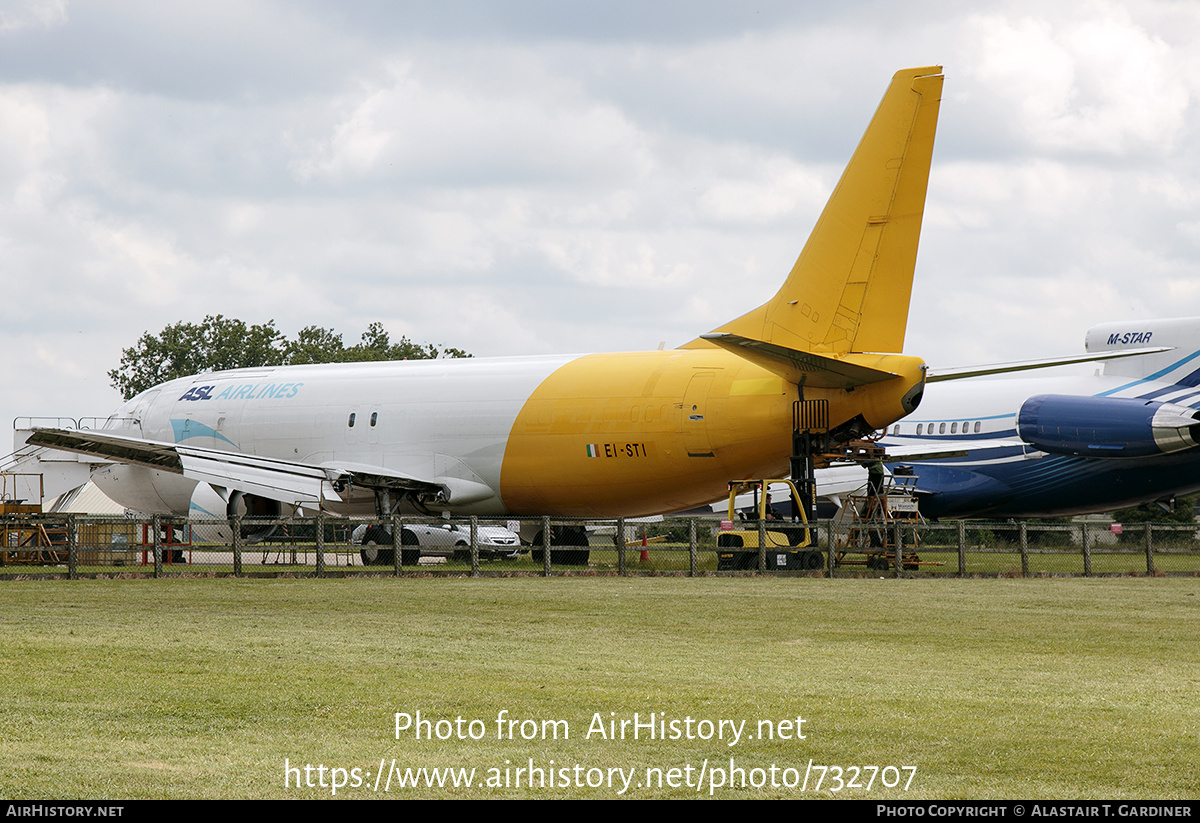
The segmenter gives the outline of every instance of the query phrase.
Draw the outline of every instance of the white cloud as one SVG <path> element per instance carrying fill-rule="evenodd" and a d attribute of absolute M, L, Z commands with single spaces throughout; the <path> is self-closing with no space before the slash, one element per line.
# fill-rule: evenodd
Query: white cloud
<path fill-rule="evenodd" d="M 8 0 L 5 7 L 0 9 L 0 33 L 30 29 L 47 29 L 64 24 L 68 21 L 67 4 L 66 0 Z"/>
<path fill-rule="evenodd" d="M 1182 72 L 1180 56 L 1161 38 L 1133 21 L 1124 7 L 1108 3 L 1091 3 L 1073 8 L 1076 14 L 1060 18 L 1023 16 L 1013 19 L 1000 13 L 972 18 L 969 27 L 980 51 L 977 64 L 969 71 L 979 81 L 983 95 L 995 101 L 997 108 L 1009 114 L 997 119 L 1006 124 L 1013 134 L 1038 149 L 1115 154 L 1133 150 L 1169 151 L 1180 138 L 1191 90 Z"/>
<path fill-rule="evenodd" d="M 11 4 L 0 17 L 0 265 L 6 285 L 0 340 L 7 350 L 39 353 L 7 366 L 12 383 L 46 389 L 5 396 L 0 414 L 102 412 L 115 398 L 104 373 L 141 332 L 214 312 L 277 325 L 289 333 L 311 324 L 336 328 L 352 340 L 374 319 L 401 335 L 489 354 L 644 348 L 682 343 L 763 302 L 783 281 L 894 70 L 944 61 L 947 77 L 909 332 L 909 350 L 933 362 L 964 363 L 1078 350 L 1088 325 L 1131 315 L 1200 314 L 1195 272 L 1200 264 L 1196 91 L 1200 70 L 1200 14 L 1183 4 L 1149 2 L 1040 4 L 1011 0 L 988 8 L 863 2 L 811 11 L 774 3 L 761 16 L 701 2 L 687 21 L 629 6 L 601 15 L 545 19 L 517 3 L 513 15 L 483 14 L 460 26 L 441 7 L 383 6 L 337 11 L 323 4 L 218 3 L 176 14 L 160 5 L 131 1 L 111 5 Z"/>

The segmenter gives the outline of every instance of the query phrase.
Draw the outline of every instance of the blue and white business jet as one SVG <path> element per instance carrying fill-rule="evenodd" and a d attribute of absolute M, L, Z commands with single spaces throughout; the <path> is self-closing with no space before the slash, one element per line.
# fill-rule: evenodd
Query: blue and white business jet
<path fill-rule="evenodd" d="M 1200 492 L 1200 317 L 1101 324 L 1087 331 L 1084 356 L 1041 363 L 1103 360 L 1092 376 L 957 379 L 974 372 L 968 369 L 930 370 L 923 404 L 916 413 L 888 427 L 881 444 L 887 448 L 889 471 L 914 474 L 921 513 L 930 518 L 1053 516 L 1105 511 Z M 855 485 L 853 469 L 818 476 L 818 493 L 832 496 Z M 1012 369 L 1012 364 L 975 369 L 980 375 Z M 860 485 L 866 473 L 857 468 Z"/>

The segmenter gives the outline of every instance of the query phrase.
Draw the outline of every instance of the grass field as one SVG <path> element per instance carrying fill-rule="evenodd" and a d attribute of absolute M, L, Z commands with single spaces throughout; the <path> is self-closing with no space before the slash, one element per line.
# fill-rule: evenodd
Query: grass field
<path fill-rule="evenodd" d="M 1 588 L 0 796 L 8 798 L 90 798 L 331 797 L 333 780 L 345 780 L 336 797 L 615 797 L 632 771 L 627 797 L 1194 798 L 1200 793 L 1200 579 L 883 580 L 618 578 L 410 579 L 278 580 L 193 579 L 5 582 Z M 381 761 L 390 773 L 393 760 L 399 768 L 475 768 L 473 787 L 374 787 Z M 592 723 L 634 719 L 677 720 L 680 739 L 603 739 Z M 870 789 L 838 785 L 834 771 L 808 768 L 841 765 L 846 784 L 856 775 L 851 767 L 896 767 L 876 774 Z M 416 739 L 411 728 L 395 735 L 395 715 L 419 712 L 434 739 Z M 516 770 L 531 762 L 554 787 L 512 787 Z M 509 728 L 516 739 L 496 739 L 499 713 L 519 723 Z M 723 739 L 699 738 L 723 719 Z M 728 737 L 744 721 L 736 744 Z"/>
<path fill-rule="evenodd" d="M 268 552 L 258 549 L 244 552 L 243 572 L 253 575 L 311 575 L 316 573 L 316 549 L 310 545 Z M 640 546 L 626 550 L 626 569 L 629 574 L 687 574 L 690 561 L 687 545 L 668 544 L 651 546 L 646 560 L 639 559 Z M 965 576 L 1020 576 L 1022 567 L 1019 549 L 990 548 L 965 551 Z M 1028 553 L 1028 575 L 1083 575 L 1087 569 L 1079 549 L 1032 547 Z M 1146 575 L 1147 567 L 1144 553 L 1139 549 L 1102 547 L 1091 551 L 1090 572 L 1095 575 Z M 234 574 L 232 552 L 196 548 L 185 551 L 186 563 L 164 564 L 163 575 Z M 916 573 L 923 576 L 956 576 L 960 573 L 957 548 L 925 545 L 917 551 L 922 562 Z M 1168 549 L 1156 551 L 1153 560 L 1157 574 L 1200 575 L 1200 551 Z M 541 575 L 542 563 L 525 552 L 517 559 L 480 560 L 480 573 L 486 576 Z M 338 546 L 325 548 L 326 574 L 362 573 L 377 574 L 384 569 L 363 568 L 357 549 Z M 140 561 L 123 565 L 78 563 L 77 572 L 82 576 L 153 575 L 153 562 L 143 565 Z M 68 576 L 66 562 L 55 564 L 0 564 L 0 577 Z M 406 568 L 406 573 L 463 575 L 470 572 L 470 562 L 429 556 L 418 569 Z M 588 573 L 613 574 L 618 570 L 618 556 L 611 548 L 591 548 Z M 865 555 L 849 553 L 850 562 L 835 569 L 836 577 L 879 576 L 865 567 Z M 696 569 L 698 574 L 717 573 L 717 555 L 711 547 L 697 550 Z M 580 568 L 567 565 L 555 568 L 554 573 L 579 574 Z"/>

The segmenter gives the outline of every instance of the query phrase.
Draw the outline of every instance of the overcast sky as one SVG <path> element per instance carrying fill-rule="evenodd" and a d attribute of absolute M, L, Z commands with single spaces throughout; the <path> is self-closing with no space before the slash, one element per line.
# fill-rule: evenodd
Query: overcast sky
<path fill-rule="evenodd" d="M 675 347 L 765 301 L 783 281 L 895 70 L 943 64 L 946 77 L 905 352 L 942 366 L 1081 352 L 1085 329 L 1105 320 L 1200 315 L 1200 4 L 1189 2 L 990 3 L 802 2 L 357 2 L 0 0 L 0 375 L 0 421 L 23 415 L 104 416 L 121 402 L 106 374 L 143 332 L 219 313 L 257 323 L 273 320 L 288 336 L 311 324 L 342 331 L 349 345 L 375 320 L 395 337 L 456 346 L 480 356 Z"/>

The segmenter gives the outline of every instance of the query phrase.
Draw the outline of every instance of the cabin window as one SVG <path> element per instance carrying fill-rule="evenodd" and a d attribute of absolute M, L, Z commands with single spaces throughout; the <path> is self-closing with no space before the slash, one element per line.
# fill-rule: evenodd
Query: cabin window
<path fill-rule="evenodd" d="M 916 428 L 916 435 L 920 436 L 922 433 L 923 428 L 923 424 L 918 424 Z"/>
<path fill-rule="evenodd" d="M 900 433 L 900 428 L 901 428 L 899 424 L 898 424 L 894 427 L 893 434 L 898 436 Z"/>
<path fill-rule="evenodd" d="M 957 422 L 951 424 L 950 434 L 956 434 L 957 432 L 957 426 L 958 426 Z"/>
<path fill-rule="evenodd" d="M 943 423 L 939 424 L 939 434 L 944 434 L 946 431 L 946 425 L 943 421 Z"/>
<path fill-rule="evenodd" d="M 372 412 L 370 420 L 370 426 L 375 427 L 377 422 L 378 414 L 377 412 Z"/>
<path fill-rule="evenodd" d="M 356 418 L 356 414 L 353 412 L 351 412 L 348 419 L 348 427 L 354 427 Z"/>
<path fill-rule="evenodd" d="M 978 420 L 974 424 L 974 433 L 980 433 L 981 428 L 981 424 Z"/>

